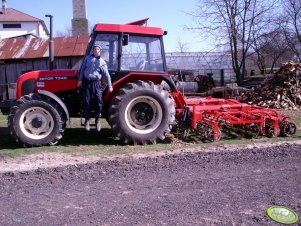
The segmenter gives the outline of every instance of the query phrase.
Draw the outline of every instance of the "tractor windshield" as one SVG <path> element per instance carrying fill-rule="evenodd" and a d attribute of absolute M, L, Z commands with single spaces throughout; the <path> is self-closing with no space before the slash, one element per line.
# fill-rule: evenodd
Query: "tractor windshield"
<path fill-rule="evenodd" d="M 147 71 L 164 72 L 163 59 L 161 48 L 161 44 L 160 37 L 150 37 L 134 35 L 130 35 L 128 41 L 127 45 L 124 45 L 122 50 L 121 65 L 121 70 L 126 71 Z"/>

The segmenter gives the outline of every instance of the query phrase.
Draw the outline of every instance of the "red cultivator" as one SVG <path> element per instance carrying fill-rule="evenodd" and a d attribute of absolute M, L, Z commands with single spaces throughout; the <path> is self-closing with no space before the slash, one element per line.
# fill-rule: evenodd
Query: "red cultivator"
<path fill-rule="evenodd" d="M 191 99 L 182 99 L 177 95 L 173 97 L 180 101 L 175 102 L 182 107 L 179 107 L 176 115 L 180 124 L 188 129 L 192 129 L 200 136 L 210 141 L 219 140 L 221 136 L 221 131 L 228 132 L 234 132 L 240 134 L 244 134 L 249 137 L 255 137 L 262 135 L 269 137 L 276 137 L 280 135 L 285 136 L 290 136 L 296 133 L 296 126 L 289 117 L 284 115 L 273 109 L 263 108 L 245 104 L 233 99 L 218 99 L 209 97 L 205 98 Z"/>

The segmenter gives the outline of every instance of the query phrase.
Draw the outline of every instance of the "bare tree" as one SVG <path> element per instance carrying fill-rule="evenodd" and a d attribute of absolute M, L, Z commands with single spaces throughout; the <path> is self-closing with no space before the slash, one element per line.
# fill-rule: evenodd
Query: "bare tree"
<path fill-rule="evenodd" d="M 265 0 L 199 0 L 199 4 L 195 12 L 190 14 L 196 19 L 196 27 L 188 27 L 191 29 L 196 29 L 201 31 L 202 33 L 212 37 L 222 45 L 226 46 L 231 55 L 232 61 L 232 66 L 236 76 L 237 83 L 241 85 L 246 69 L 246 58 L 252 53 L 251 48 L 254 42 L 254 37 L 262 35 L 259 33 L 264 29 L 269 29 L 271 22 L 270 16 L 273 15 L 269 12 L 273 9 L 276 0 L 267 1 Z"/>
<path fill-rule="evenodd" d="M 176 49 L 177 51 L 182 53 L 184 52 L 188 52 L 189 50 L 189 44 L 187 42 L 183 42 L 181 38 L 179 36 L 176 44 Z"/>
<path fill-rule="evenodd" d="M 279 67 L 284 62 L 290 60 L 293 54 L 288 45 L 287 44 L 286 39 L 280 27 L 279 27 L 274 30 L 264 33 L 259 37 L 255 38 L 252 46 L 254 50 L 256 57 L 256 63 L 259 69 L 263 73 L 272 73 L 275 67 Z"/>
<path fill-rule="evenodd" d="M 283 0 L 284 13 L 283 20 L 283 31 L 288 45 L 294 53 L 296 58 L 300 61 L 301 61 L 301 1 L 299 0 Z"/>
<path fill-rule="evenodd" d="M 62 31 L 63 30 L 57 30 L 55 36 L 58 37 L 68 37 L 72 36 L 72 29 L 71 25 L 64 28 L 66 29 Z M 89 22 L 88 25 L 89 25 L 88 29 L 89 33 L 91 33 L 94 27 L 94 25 Z"/>
<path fill-rule="evenodd" d="M 58 37 L 68 37 L 72 36 L 72 30 L 71 25 L 67 27 L 66 26 L 65 30 L 61 31 L 63 30 L 57 30 L 55 36 Z"/>

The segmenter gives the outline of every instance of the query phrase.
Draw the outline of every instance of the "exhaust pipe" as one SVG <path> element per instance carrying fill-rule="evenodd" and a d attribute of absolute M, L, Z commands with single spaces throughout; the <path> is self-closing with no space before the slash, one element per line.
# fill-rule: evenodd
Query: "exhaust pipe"
<path fill-rule="evenodd" d="M 53 33 L 53 17 L 54 16 L 46 14 L 48 15 L 45 15 L 45 17 L 49 17 L 50 19 L 50 30 L 49 47 L 49 70 L 53 70 L 54 68 L 54 50 Z"/>

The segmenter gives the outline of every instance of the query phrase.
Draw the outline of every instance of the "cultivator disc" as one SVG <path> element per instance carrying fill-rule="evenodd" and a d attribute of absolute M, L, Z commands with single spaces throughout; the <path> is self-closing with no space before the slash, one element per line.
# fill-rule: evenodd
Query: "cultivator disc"
<path fill-rule="evenodd" d="M 200 138 L 204 140 L 211 141 L 220 140 L 221 138 L 221 130 L 215 131 L 212 125 L 201 122 L 198 122 L 197 124 L 197 128 L 195 130 L 197 135 L 201 137 Z"/>
<path fill-rule="evenodd" d="M 238 125 L 234 125 L 228 124 L 223 122 L 222 124 L 221 122 L 221 129 L 223 133 L 230 134 L 238 136 L 243 136 L 247 138 L 256 138 L 261 135 L 260 125 L 256 123 L 246 124 Z"/>
<path fill-rule="evenodd" d="M 253 123 L 249 124 L 245 124 L 240 127 L 242 127 L 242 131 L 245 133 L 246 137 L 251 138 L 257 138 L 260 134 L 260 125 L 257 123 Z"/>
<path fill-rule="evenodd" d="M 264 135 L 270 138 L 276 137 L 278 136 L 280 131 L 278 130 L 280 129 L 275 128 L 274 124 L 271 122 L 266 122 L 265 124 L 264 131 Z"/>

